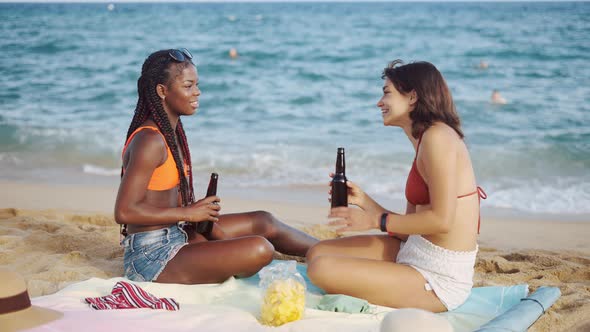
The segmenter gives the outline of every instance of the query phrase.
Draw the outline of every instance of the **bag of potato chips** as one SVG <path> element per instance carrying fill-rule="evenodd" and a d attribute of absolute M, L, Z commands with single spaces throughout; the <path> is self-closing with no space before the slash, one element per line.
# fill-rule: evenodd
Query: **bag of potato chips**
<path fill-rule="evenodd" d="M 261 309 L 261 315 L 260 319 L 263 324 L 273 326 L 279 326 L 302 318 L 305 308 L 305 292 L 306 290 L 304 278 L 297 271 L 296 261 L 282 261 L 269 266 L 264 267 L 259 273 L 260 281 L 259 285 L 264 293 Z"/>

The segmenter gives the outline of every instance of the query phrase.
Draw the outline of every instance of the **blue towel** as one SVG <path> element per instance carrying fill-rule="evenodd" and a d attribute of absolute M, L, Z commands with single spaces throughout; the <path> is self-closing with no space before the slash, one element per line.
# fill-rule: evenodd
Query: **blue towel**
<path fill-rule="evenodd" d="M 520 285 L 479 287 L 473 288 L 466 302 L 454 310 L 438 314 L 443 316 L 450 322 L 453 327 L 455 332 L 471 332 L 496 317 L 504 313 L 512 307 L 520 303 L 520 299 L 526 297 L 528 293 L 528 285 L 522 284 Z"/>
<path fill-rule="evenodd" d="M 511 308 L 506 312 L 487 323 L 477 330 L 479 332 L 519 331 L 526 331 L 540 316 L 546 312 L 560 296 L 560 290 L 556 287 L 541 287 L 529 297 L 522 298 L 520 302 Z"/>

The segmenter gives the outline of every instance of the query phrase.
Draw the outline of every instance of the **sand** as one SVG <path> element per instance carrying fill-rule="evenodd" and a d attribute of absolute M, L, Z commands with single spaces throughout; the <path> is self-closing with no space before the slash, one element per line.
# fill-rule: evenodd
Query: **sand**
<path fill-rule="evenodd" d="M 6 266 L 22 274 L 28 282 L 29 293 L 34 297 L 53 293 L 72 283 L 93 277 L 106 278 L 121 276 L 123 251 L 119 245 L 118 225 L 113 220 L 112 211 L 117 188 L 107 184 L 92 186 L 62 186 L 51 184 L 36 184 L 0 181 L 0 266 Z M 483 215 L 480 248 L 476 265 L 475 286 L 528 284 L 532 291 L 541 286 L 558 286 L 563 296 L 528 331 L 590 331 L 590 220 L 581 222 L 492 219 Z M 322 239 L 333 238 L 338 235 L 326 225 L 327 206 L 278 199 L 274 194 L 271 200 L 256 200 L 224 196 L 222 204 L 225 213 L 263 209 L 271 212 L 284 221 Z"/>

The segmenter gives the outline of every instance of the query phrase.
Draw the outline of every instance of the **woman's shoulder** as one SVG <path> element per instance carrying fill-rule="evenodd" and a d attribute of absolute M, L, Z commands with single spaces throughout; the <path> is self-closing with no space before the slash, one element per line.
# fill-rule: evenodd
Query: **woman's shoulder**
<path fill-rule="evenodd" d="M 461 139 L 454 129 L 446 124 L 438 122 L 434 124 L 424 131 L 422 135 L 422 142 L 426 142 L 437 145 L 444 144 L 451 144 L 459 142 Z"/>
<path fill-rule="evenodd" d="M 128 151 L 139 152 L 142 154 L 153 154 L 157 155 L 163 151 L 165 153 L 167 147 L 163 137 L 158 131 L 148 127 L 144 129 L 138 131 L 132 138 L 128 145 Z"/>
<path fill-rule="evenodd" d="M 442 123 L 437 123 L 429 127 L 422 135 L 421 146 L 420 150 L 425 151 L 436 152 L 449 151 L 455 148 L 461 141 L 461 139 L 455 131 L 455 130 L 446 124 Z"/>

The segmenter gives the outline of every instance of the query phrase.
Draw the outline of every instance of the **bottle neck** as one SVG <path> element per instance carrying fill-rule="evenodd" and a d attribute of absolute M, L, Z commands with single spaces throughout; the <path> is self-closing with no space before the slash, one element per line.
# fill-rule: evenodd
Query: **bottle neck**
<path fill-rule="evenodd" d="M 207 192 L 207 197 L 211 196 L 215 196 L 217 193 L 217 177 L 212 177 L 210 180 L 210 181 Z"/>
<path fill-rule="evenodd" d="M 339 152 L 337 156 L 336 166 L 335 173 L 344 175 L 345 173 L 345 159 L 344 152 Z"/>

